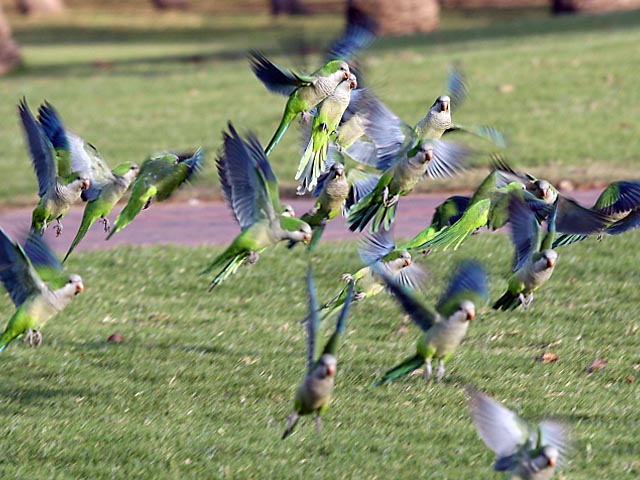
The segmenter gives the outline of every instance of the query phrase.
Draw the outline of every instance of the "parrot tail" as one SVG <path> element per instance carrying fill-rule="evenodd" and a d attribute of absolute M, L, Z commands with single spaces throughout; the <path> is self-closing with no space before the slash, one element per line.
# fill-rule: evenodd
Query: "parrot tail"
<path fill-rule="evenodd" d="M 493 305 L 492 308 L 496 310 L 501 310 L 505 311 L 512 310 L 516 309 L 521 303 L 519 296 L 514 294 L 507 290 Z"/>
<path fill-rule="evenodd" d="M 247 256 L 246 254 L 235 255 L 231 256 L 228 252 L 225 252 L 215 259 L 213 263 L 202 272 L 202 274 L 208 273 L 212 270 L 221 266 L 226 262 L 227 262 L 223 269 L 219 272 L 209 285 L 208 291 L 211 292 L 214 288 L 236 272 L 239 267 L 240 267 Z"/>
<path fill-rule="evenodd" d="M 425 358 L 417 354 L 407 359 L 397 366 L 385 373 L 381 379 L 374 383 L 374 386 L 379 386 L 385 383 L 389 383 L 399 378 L 408 374 L 421 367 L 425 362 Z"/>
<path fill-rule="evenodd" d="M 560 234 L 553 243 L 552 248 L 555 248 L 559 246 L 564 246 L 569 245 L 576 242 L 582 241 L 587 238 L 587 235 L 573 234 Z"/>
<path fill-rule="evenodd" d="M 425 247 L 432 249 L 439 248 L 446 250 L 451 247 L 455 250 L 468 238 L 472 235 L 474 230 L 467 229 L 467 230 L 462 229 L 452 226 L 444 229 L 439 232 L 429 240 L 423 243 L 420 248 Z"/>
<path fill-rule="evenodd" d="M 362 231 L 371 220 L 377 212 L 378 206 L 373 200 L 373 191 L 371 193 L 362 198 L 360 201 L 351 207 L 347 220 L 348 226 L 351 231 Z"/>
<path fill-rule="evenodd" d="M 299 413 L 295 412 L 289 416 L 288 419 L 288 423 L 286 428 L 281 438 L 283 440 L 289 436 L 291 434 L 295 427 L 299 418 Z"/>
<path fill-rule="evenodd" d="M 311 252 L 315 247 L 319 241 L 324 231 L 325 227 L 324 225 L 317 225 L 319 226 L 314 226 L 312 229 L 312 237 L 307 247 L 307 252 Z"/>
<path fill-rule="evenodd" d="M 145 195 L 137 198 L 132 196 L 124 208 L 119 214 L 114 223 L 112 228 L 105 239 L 109 240 L 114 234 L 123 229 L 134 220 L 134 219 L 143 208 L 151 199 L 155 192 L 154 188 L 152 195 Z"/>
<path fill-rule="evenodd" d="M 418 234 L 411 240 L 397 247 L 397 250 L 411 250 L 416 249 L 423 248 L 425 243 L 429 241 L 434 238 L 437 232 L 436 228 L 434 226 L 430 226 Z"/>
<path fill-rule="evenodd" d="M 5 331 L 0 337 L 0 352 L 2 352 L 11 342 L 11 341 L 15 339 L 15 337 L 13 337 Z"/>
<path fill-rule="evenodd" d="M 370 233 L 375 233 L 379 232 L 381 228 L 387 231 L 391 228 L 391 226 L 394 221 L 397 207 L 397 202 L 391 206 L 387 206 L 380 204 L 376 213 L 372 221 L 369 229 Z"/>
<path fill-rule="evenodd" d="M 297 112 L 291 111 L 287 108 L 277 129 L 269 143 L 265 149 L 265 155 L 269 155 L 273 149 L 279 142 L 291 124 L 295 119 L 297 115 Z"/>
<path fill-rule="evenodd" d="M 297 190 L 298 195 L 303 195 L 307 191 L 313 191 L 317 183 L 318 178 L 325 169 L 328 150 L 328 141 L 324 141 L 321 145 L 317 145 L 312 136 L 304 152 L 295 176 L 295 180 L 300 180 L 300 184 Z"/>
<path fill-rule="evenodd" d="M 83 238 L 86 234 L 89 229 L 98 218 L 91 218 L 89 210 L 91 210 L 89 204 L 85 209 L 80 227 L 62 262 L 63 264 L 75 248 Z"/>

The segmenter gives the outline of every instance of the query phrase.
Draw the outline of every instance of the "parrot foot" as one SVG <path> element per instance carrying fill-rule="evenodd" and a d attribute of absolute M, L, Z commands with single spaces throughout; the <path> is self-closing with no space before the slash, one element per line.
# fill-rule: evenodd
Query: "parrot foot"
<path fill-rule="evenodd" d="M 25 335 L 24 338 L 24 342 L 28 342 L 30 346 L 33 346 L 33 332 L 30 328 Z"/>
<path fill-rule="evenodd" d="M 356 293 L 353 298 L 354 298 L 355 301 L 359 301 L 363 300 L 366 296 L 366 293 L 362 292 L 358 292 L 360 293 Z"/>
<path fill-rule="evenodd" d="M 315 424 L 316 432 L 319 436 L 321 433 L 321 418 L 320 416 L 316 416 L 315 419 Z"/>
<path fill-rule="evenodd" d="M 425 256 L 427 256 L 431 254 L 432 253 L 432 249 L 430 248 L 428 248 L 424 250 L 423 249 L 422 254 Z"/>
<path fill-rule="evenodd" d="M 103 218 L 102 220 L 104 225 L 104 232 L 106 233 L 110 231 L 110 228 L 109 221 L 107 218 Z"/>
<path fill-rule="evenodd" d="M 302 112 L 300 119 L 301 124 L 307 125 L 308 124 L 312 121 L 313 117 L 313 115 L 309 112 L 306 111 Z"/>
<path fill-rule="evenodd" d="M 389 190 L 386 186 L 382 193 L 382 198 L 383 204 L 386 204 L 388 200 L 389 194 Z"/>
<path fill-rule="evenodd" d="M 33 344 L 30 345 L 34 348 L 39 348 L 42 342 L 42 335 L 40 331 L 36 330 L 35 330 L 33 334 L 33 338 L 34 336 Z"/>
<path fill-rule="evenodd" d="M 441 382 L 444 376 L 445 372 L 444 361 L 442 360 L 440 360 L 436 376 L 436 380 L 437 382 Z"/>
<path fill-rule="evenodd" d="M 56 220 L 57 222 L 56 227 L 55 225 L 56 233 L 56 237 L 59 237 L 61 234 L 63 230 L 63 226 L 60 220 Z"/>
<path fill-rule="evenodd" d="M 597 240 L 600 241 L 603 239 L 604 231 L 600 230 L 597 236 Z"/>
<path fill-rule="evenodd" d="M 254 264 L 259 260 L 259 253 L 254 251 L 251 251 L 247 257 L 247 261 L 248 263 L 253 265 Z"/>
<path fill-rule="evenodd" d="M 426 362 L 425 369 L 425 378 L 427 381 L 431 380 L 432 376 L 432 366 L 431 361 L 429 358 Z"/>
<path fill-rule="evenodd" d="M 287 418 L 287 426 L 283 434 L 282 439 L 285 439 L 293 430 L 298 420 L 299 416 L 298 412 L 294 412 L 288 417 Z"/>
<path fill-rule="evenodd" d="M 341 278 L 342 281 L 347 282 L 353 281 L 353 275 L 349 273 L 346 273 L 342 275 Z"/>
<path fill-rule="evenodd" d="M 399 199 L 399 195 L 397 194 L 396 194 L 387 201 L 385 203 L 386 207 L 391 207 L 398 203 Z"/>
<path fill-rule="evenodd" d="M 321 130 L 326 133 L 328 133 L 329 129 L 328 130 L 328 125 L 326 123 L 322 123 L 321 126 Z"/>
<path fill-rule="evenodd" d="M 527 296 L 525 297 L 523 293 L 519 293 L 519 298 L 522 304 L 524 309 L 526 309 L 529 307 L 533 300 L 533 292 L 532 292 Z"/>

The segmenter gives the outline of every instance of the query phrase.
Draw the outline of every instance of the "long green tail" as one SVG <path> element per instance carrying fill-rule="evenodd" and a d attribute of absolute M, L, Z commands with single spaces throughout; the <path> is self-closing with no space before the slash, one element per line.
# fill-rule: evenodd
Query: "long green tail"
<path fill-rule="evenodd" d="M 269 143 L 265 149 L 265 153 L 267 157 L 279 142 L 289 127 L 291 123 L 296 119 L 297 113 L 290 110 L 288 104 L 280 123 L 277 129 Z"/>
<path fill-rule="evenodd" d="M 397 366 L 385 373 L 383 377 L 374 384 L 374 386 L 379 386 L 384 383 L 389 383 L 412 372 L 420 367 L 425 363 L 425 359 L 417 354 L 407 359 Z"/>
<path fill-rule="evenodd" d="M 516 309 L 521 303 L 519 296 L 514 294 L 507 290 L 492 306 L 493 309 L 507 311 Z"/>
<path fill-rule="evenodd" d="M 430 226 L 424 230 L 417 234 L 414 238 L 407 242 L 397 247 L 398 250 L 411 250 L 421 248 L 423 247 L 425 243 L 434 238 L 437 232 L 436 227 Z"/>
<path fill-rule="evenodd" d="M 210 273 L 211 271 L 224 265 L 224 267 L 210 283 L 208 291 L 212 291 L 216 286 L 226 280 L 229 276 L 233 275 L 242 264 L 246 256 L 245 254 L 235 254 L 225 251 L 214 260 L 212 264 L 200 273 L 205 274 Z"/>
<path fill-rule="evenodd" d="M 312 227 L 312 237 L 309 243 L 307 248 L 307 252 L 311 252 L 315 247 L 319 241 L 324 231 L 325 227 L 324 225 L 320 225 Z"/>
<path fill-rule="evenodd" d="M 114 223 L 112 228 L 106 238 L 107 241 L 116 233 L 124 228 L 133 221 L 133 220 L 140 212 L 150 198 L 154 195 L 156 190 L 154 188 L 152 192 L 147 192 L 147 194 L 141 197 L 135 198 L 132 196 L 124 208 L 119 214 Z"/>
<path fill-rule="evenodd" d="M 91 206 L 92 205 L 88 204 L 84 211 L 83 217 L 78 231 L 63 260 L 62 263 L 64 263 L 75 248 L 80 242 L 86 234 L 89 229 L 95 222 L 99 217 L 93 218 L 91 216 Z"/>

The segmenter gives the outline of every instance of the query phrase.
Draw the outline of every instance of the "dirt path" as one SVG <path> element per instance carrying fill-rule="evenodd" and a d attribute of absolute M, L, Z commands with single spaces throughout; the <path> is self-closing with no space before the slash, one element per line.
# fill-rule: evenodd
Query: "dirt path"
<path fill-rule="evenodd" d="M 133 223 L 106 242 L 101 222 L 94 224 L 77 250 L 107 249 L 122 245 L 180 244 L 189 246 L 202 245 L 226 245 L 239 233 L 238 227 L 224 202 L 206 202 L 192 201 L 156 203 L 139 215 Z M 445 199 L 449 194 L 410 195 L 400 201 L 396 218 L 395 234 L 399 238 L 410 238 L 428 225 L 435 207 Z M 60 237 L 56 238 L 53 229 L 48 229 L 46 237 L 57 252 L 64 253 L 75 235 L 81 219 L 83 206 L 77 204 L 63 220 L 64 230 Z M 18 236 L 28 229 L 31 216 L 31 208 L 20 208 L 0 212 L 0 225 L 12 237 Z M 346 229 L 344 218 L 338 217 L 328 225 L 323 240 L 337 240 L 355 238 L 353 234 Z M 584 205 L 592 205 L 600 190 L 572 191 L 571 196 Z M 314 202 L 310 197 L 290 200 L 298 216 L 310 208 Z M 111 220 L 115 220 L 116 214 L 112 212 Z"/>

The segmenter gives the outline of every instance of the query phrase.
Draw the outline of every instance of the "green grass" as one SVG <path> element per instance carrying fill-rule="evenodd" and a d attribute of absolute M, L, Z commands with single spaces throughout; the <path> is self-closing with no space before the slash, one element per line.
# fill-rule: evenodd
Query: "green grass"
<path fill-rule="evenodd" d="M 596 243 L 595 239 L 563 249 L 553 280 L 537 294 L 530 310 L 506 314 L 483 309 L 471 326 L 459 353 L 450 361 L 444 383 L 434 385 L 415 375 L 376 389 L 371 384 L 386 370 L 414 351 L 418 329 L 411 324 L 407 333 L 399 329 L 403 316 L 393 300 L 383 294 L 354 306 L 339 354 L 339 370 L 333 406 L 325 416 L 323 436 L 316 437 L 311 419 L 303 418 L 291 438 L 280 441 L 295 388 L 305 371 L 304 331 L 299 322 L 306 312 L 305 275 L 306 261 L 300 249 L 290 253 L 282 248 L 264 254 L 257 265 L 243 269 L 211 294 L 206 294 L 207 278 L 197 275 L 219 250 L 211 248 L 123 248 L 106 252 L 81 253 L 70 259 L 68 269 L 82 274 L 87 290 L 45 328 L 43 346 L 35 351 L 18 342 L 3 352 L 0 397 L 2 457 L 0 467 L 4 478 L 385 478 L 492 479 L 492 454 L 478 438 L 464 403 L 462 386 L 471 382 L 531 420 L 549 415 L 566 420 L 574 429 L 576 454 L 557 479 L 636 478 L 640 472 L 639 456 L 640 414 L 637 290 L 640 275 L 632 263 L 619 261 L 619 252 L 636 248 L 637 233 Z M 511 252 L 506 235 L 479 235 L 469 240 L 457 253 L 435 253 L 423 261 L 433 273 L 425 297 L 431 304 L 437 300 L 457 258 L 480 258 L 490 269 L 493 300 L 504 290 Z M 319 297 L 327 299 L 339 286 L 339 274 L 359 268 L 353 244 L 322 245 L 313 261 Z M 584 372 L 594 358 L 607 358 L 607 367 L 590 375 Z M 548 350 L 559 355 L 559 361 L 547 365 L 533 359 Z M 106 338 L 117 332 L 125 336 L 126 344 L 107 344 Z M 12 310 L 7 296 L 1 297 L 0 308 L 6 319 Z"/>
<path fill-rule="evenodd" d="M 36 182 L 24 144 L 16 113 L 17 102 L 24 94 L 34 109 L 45 98 L 58 108 L 67 126 L 96 145 L 111 165 L 127 160 L 142 161 L 152 152 L 168 149 L 182 150 L 203 144 L 209 154 L 209 166 L 198 181 L 200 197 L 217 193 L 213 162 L 226 121 L 231 120 L 242 130 L 256 130 L 264 143 L 269 140 L 284 106 L 284 99 L 269 94 L 250 72 L 245 57 L 248 48 L 260 48 L 284 67 L 306 64 L 314 69 L 320 58 L 314 54 L 303 59 L 291 55 L 302 33 L 307 45 L 318 53 L 342 28 L 343 18 L 336 14 L 275 20 L 265 15 L 209 14 L 203 11 L 159 15 L 144 8 L 123 14 L 83 9 L 52 19 L 12 19 L 16 39 L 22 44 L 26 67 L 0 82 L 0 175 L 3 179 L 0 196 L 2 203 L 34 202 Z M 608 15 L 552 18 L 542 10 L 507 11 L 443 12 L 442 28 L 433 34 L 381 39 L 364 57 L 367 80 L 390 106 L 409 123 L 415 123 L 443 90 L 448 65 L 455 59 L 461 62 L 469 78 L 471 97 L 456 117 L 459 124 L 487 123 L 504 130 L 510 143 L 509 157 L 518 165 L 556 181 L 567 177 L 581 183 L 637 176 L 638 160 L 635 126 L 639 113 L 640 91 L 636 88 L 640 11 Z M 285 190 L 292 191 L 294 173 L 300 153 L 298 128 L 294 128 L 271 156 Z M 466 176 L 447 185 L 469 189 L 473 182 Z"/>

